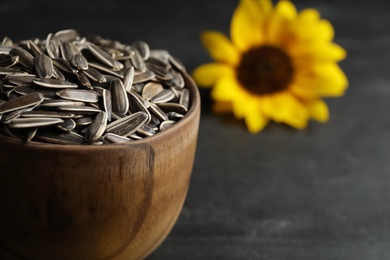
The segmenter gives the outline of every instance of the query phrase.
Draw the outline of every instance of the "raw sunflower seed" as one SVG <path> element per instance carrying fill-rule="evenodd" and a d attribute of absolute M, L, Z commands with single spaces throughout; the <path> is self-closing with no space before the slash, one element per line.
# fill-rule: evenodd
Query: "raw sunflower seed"
<path fill-rule="evenodd" d="M 78 70 L 72 67 L 71 63 L 65 59 L 61 58 L 56 58 L 52 60 L 54 65 L 55 66 L 59 69 L 65 72 L 70 73 L 77 74 L 78 72 Z"/>
<path fill-rule="evenodd" d="M 35 117 L 46 118 L 60 118 L 64 119 L 66 118 L 70 118 L 74 117 L 74 114 L 68 113 L 63 113 L 55 111 L 26 111 L 21 114 L 21 117 L 26 117 L 31 118 Z"/>
<path fill-rule="evenodd" d="M 123 136 L 128 136 L 138 130 L 141 126 L 145 124 L 148 118 L 147 114 L 143 112 L 139 112 L 132 114 L 114 122 L 107 125 L 107 129 L 106 129 L 108 133 L 112 133 Z"/>
<path fill-rule="evenodd" d="M 163 89 L 163 90 L 151 98 L 150 101 L 154 103 L 165 103 L 171 101 L 175 96 L 173 92 L 169 89 Z"/>
<path fill-rule="evenodd" d="M 79 35 L 77 31 L 73 29 L 65 29 L 67 30 L 62 30 L 55 33 L 55 35 L 60 41 L 61 42 L 69 42 L 73 41 L 77 39 Z"/>
<path fill-rule="evenodd" d="M 87 44 L 88 49 L 89 49 L 94 56 L 104 64 L 110 67 L 112 67 L 114 68 L 116 64 L 116 61 L 106 52 L 99 47 L 95 45 L 91 44 Z"/>
<path fill-rule="evenodd" d="M 88 69 L 84 71 L 85 75 L 89 78 L 100 83 L 104 83 L 108 80 L 105 77 L 105 76 L 95 69 L 91 67 L 88 68 Z"/>
<path fill-rule="evenodd" d="M 176 124 L 176 121 L 171 121 L 171 120 L 169 121 L 165 121 L 160 124 L 160 131 L 163 131 L 171 127 L 175 124 Z"/>
<path fill-rule="evenodd" d="M 94 89 L 93 88 L 90 82 L 90 81 L 84 72 L 85 71 L 80 71 L 76 74 L 79 81 L 83 86 L 85 86 L 90 89 Z"/>
<path fill-rule="evenodd" d="M 96 91 L 89 90 L 69 89 L 65 89 L 57 92 L 57 95 L 62 98 L 65 99 L 76 101 L 87 102 L 94 103 L 98 101 L 98 93 L 94 92 Z"/>
<path fill-rule="evenodd" d="M 16 118 L 12 120 L 11 120 L 9 124 L 9 127 L 14 128 L 25 128 L 40 127 L 54 125 L 58 124 L 63 123 L 63 119 L 53 118 Z"/>
<path fill-rule="evenodd" d="M 175 112 L 184 114 L 187 113 L 187 108 L 180 104 L 167 102 L 168 103 L 159 103 L 157 104 L 161 109 L 167 113 L 168 112 Z"/>
<path fill-rule="evenodd" d="M 78 69 L 83 70 L 87 70 L 88 68 L 88 63 L 85 57 L 81 54 L 76 54 L 72 57 L 71 62 L 71 64 Z"/>
<path fill-rule="evenodd" d="M 56 79 L 63 81 L 67 80 L 66 79 L 64 75 L 58 68 L 53 66 L 53 77 Z"/>
<path fill-rule="evenodd" d="M 77 47 L 72 43 L 70 42 L 62 42 L 62 43 L 60 46 L 61 54 L 62 58 L 70 62 L 71 62 L 72 59 L 74 55 L 79 54 L 81 54 Z"/>
<path fill-rule="evenodd" d="M 4 78 L 10 83 L 20 86 L 28 85 L 32 83 L 34 79 L 38 79 L 37 78 L 35 75 L 27 74 L 10 74 L 12 75 L 8 75 Z"/>
<path fill-rule="evenodd" d="M 53 63 L 51 58 L 44 54 L 40 54 L 36 56 L 35 61 L 35 67 L 38 74 L 41 78 L 51 78 L 53 75 Z"/>
<path fill-rule="evenodd" d="M 12 39 L 7 36 L 5 36 L 2 41 L 1 44 L 2 46 L 7 47 L 11 47 L 13 46 L 13 42 Z"/>
<path fill-rule="evenodd" d="M 80 114 L 93 114 L 98 113 L 102 110 L 89 106 L 61 106 L 57 108 L 59 111 L 63 111 L 75 113 Z"/>
<path fill-rule="evenodd" d="M 108 90 L 104 89 L 102 93 L 103 101 L 103 105 L 104 109 L 107 114 L 108 121 L 111 121 L 112 111 L 112 101 L 111 92 Z"/>
<path fill-rule="evenodd" d="M 65 118 L 63 123 L 58 124 L 57 127 L 58 129 L 63 131 L 66 132 L 70 132 L 76 128 L 76 123 L 73 119 L 69 118 Z"/>
<path fill-rule="evenodd" d="M 129 109 L 129 101 L 127 96 L 126 91 L 121 81 L 119 80 L 113 80 L 110 85 L 110 89 L 112 101 L 112 111 L 121 114 L 126 114 Z"/>
<path fill-rule="evenodd" d="M 108 144 L 117 143 L 126 143 L 131 141 L 133 140 L 122 136 L 111 133 L 107 133 L 103 138 L 103 142 Z"/>
<path fill-rule="evenodd" d="M 27 72 L 20 70 L 12 68 L 0 67 L 0 75 L 4 75 L 17 74 L 27 74 Z"/>
<path fill-rule="evenodd" d="M 133 83 L 134 84 L 135 84 L 144 82 L 152 80 L 155 78 L 155 73 L 151 71 L 146 71 L 139 74 L 135 75 L 134 74 Z"/>
<path fill-rule="evenodd" d="M 50 33 L 47 37 L 46 40 L 46 50 L 48 54 L 51 58 L 58 58 L 60 55 L 60 46 L 61 44 L 57 36 L 54 35 Z"/>
<path fill-rule="evenodd" d="M 3 113 L 9 112 L 20 109 L 25 108 L 36 105 L 40 103 L 44 100 L 44 96 L 40 93 L 33 93 L 35 94 L 31 94 L 19 97 L 10 101 L 3 103 L 0 106 L 0 114 L 5 114 Z"/>
<path fill-rule="evenodd" d="M 139 53 L 141 57 L 145 60 L 147 60 L 149 58 L 150 54 L 150 50 L 149 46 L 146 42 L 139 40 L 138 41 L 134 41 L 132 45 L 133 49 L 136 49 Z"/>
<path fill-rule="evenodd" d="M 131 68 L 126 69 L 124 75 L 124 87 L 127 92 L 130 92 L 131 89 L 133 84 L 134 74 L 134 67 L 129 67 Z"/>
<path fill-rule="evenodd" d="M 145 100 L 149 101 L 155 97 L 157 95 L 164 90 L 164 88 L 161 84 L 153 82 L 148 82 L 143 88 L 142 92 L 142 96 Z"/>
<path fill-rule="evenodd" d="M 53 143 L 58 144 L 68 144 L 81 145 L 85 143 L 84 137 L 76 133 L 72 132 L 66 133 L 62 133 L 60 132 L 47 129 L 42 129 L 37 132 L 36 137 L 36 138 L 45 142 Z"/>
<path fill-rule="evenodd" d="M 93 121 L 93 118 L 91 117 L 85 117 L 87 116 L 79 118 L 76 121 L 76 125 L 79 126 L 86 126 L 90 125 Z"/>
<path fill-rule="evenodd" d="M 86 133 L 85 136 L 87 142 L 93 142 L 98 140 L 104 133 L 107 126 L 107 116 L 106 112 L 102 111 L 96 116 L 94 120 L 88 128 Z"/>
<path fill-rule="evenodd" d="M 1 58 L 0 63 L 0 67 L 11 67 L 18 63 L 19 61 L 19 56 L 15 55 L 16 56 L 7 55 L 5 55 Z"/>
<path fill-rule="evenodd" d="M 91 67 L 97 70 L 111 75 L 119 78 L 123 78 L 124 77 L 122 72 L 120 71 L 115 71 L 110 68 L 100 64 L 92 62 L 88 62 L 90 68 Z"/>
<path fill-rule="evenodd" d="M 166 121 L 169 120 L 168 116 L 163 110 L 159 108 L 156 104 L 150 103 L 149 109 L 153 115 L 154 115 L 159 119 L 162 121 Z"/>
<path fill-rule="evenodd" d="M 19 58 L 19 63 L 20 63 L 27 68 L 31 70 L 34 69 L 34 58 L 29 52 L 24 49 L 20 47 L 13 47 L 9 52 L 10 55 L 13 56 L 18 56 Z"/>
<path fill-rule="evenodd" d="M 40 47 L 32 41 L 30 39 L 27 43 L 27 46 L 30 51 L 33 55 L 35 57 L 41 54 L 44 54 L 44 52 L 41 47 Z"/>
<path fill-rule="evenodd" d="M 38 93 L 38 92 L 42 94 L 43 95 L 45 99 L 52 99 L 56 97 L 56 90 L 52 89 L 43 89 L 32 86 L 26 85 L 28 86 L 18 86 L 14 88 L 14 91 L 19 94 L 21 95 L 25 95 L 29 94 Z"/>
<path fill-rule="evenodd" d="M 35 136 L 37 132 L 38 128 L 31 128 L 33 129 L 29 129 L 26 136 L 26 142 L 28 142 L 32 141 L 32 140 Z"/>
<path fill-rule="evenodd" d="M 67 81 L 62 81 L 57 79 L 49 78 L 51 79 L 45 78 L 37 78 L 32 81 L 37 85 L 44 87 L 51 88 L 78 88 L 77 84 Z"/>
<path fill-rule="evenodd" d="M 75 107 L 81 106 L 85 106 L 85 104 L 84 102 L 80 102 L 68 100 L 46 100 L 48 101 L 43 101 L 40 105 L 40 107 L 55 107 L 53 108 L 61 107 L 66 106 L 64 107 L 71 106 L 77 106 Z"/>
<path fill-rule="evenodd" d="M 179 104 L 186 108 L 188 111 L 189 105 L 189 100 L 190 94 L 188 89 L 183 89 L 181 93 L 180 100 L 179 99 Z"/>
<path fill-rule="evenodd" d="M 137 50 L 134 50 L 134 55 L 132 55 L 130 60 L 135 68 L 136 69 L 141 71 L 145 71 L 146 65 L 144 60 L 140 54 Z"/>

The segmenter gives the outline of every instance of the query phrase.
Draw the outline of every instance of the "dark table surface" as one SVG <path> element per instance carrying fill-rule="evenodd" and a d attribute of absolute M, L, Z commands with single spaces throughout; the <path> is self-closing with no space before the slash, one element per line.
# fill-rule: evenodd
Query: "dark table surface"
<path fill-rule="evenodd" d="M 243 123 L 228 116 L 221 117 L 211 114 L 207 90 L 202 92 L 203 103 L 196 159 L 188 196 L 178 222 L 165 242 L 151 255 L 150 259 L 352 259 L 390 259 L 390 144 L 390 26 L 389 5 L 384 1 L 297 1 L 298 10 L 309 7 L 317 8 L 323 17 L 330 20 L 336 29 L 336 42 L 346 48 L 349 57 L 340 64 L 348 76 L 350 84 L 346 96 L 340 99 L 327 100 L 330 108 L 331 120 L 326 125 L 311 122 L 307 130 L 298 131 L 282 125 L 271 124 L 260 134 L 252 135 L 247 132 Z M 213 29 L 228 33 L 230 18 L 237 1 L 218 0 L 181 1 L 177 0 L 155 1 L 53 1 L 1 0 L 0 5 L 0 37 L 7 35 L 16 40 L 34 37 L 45 37 L 48 33 L 67 28 L 75 28 L 83 35 L 96 34 L 127 43 L 137 39 L 144 39 L 155 49 L 166 49 L 182 60 L 189 70 L 210 60 L 199 41 L 200 32 L 207 29 Z"/>

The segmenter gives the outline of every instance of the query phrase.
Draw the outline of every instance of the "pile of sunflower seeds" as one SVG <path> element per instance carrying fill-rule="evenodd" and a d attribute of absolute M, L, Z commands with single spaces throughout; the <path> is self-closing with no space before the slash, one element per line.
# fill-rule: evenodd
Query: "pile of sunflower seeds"
<path fill-rule="evenodd" d="M 185 73 L 185 67 L 165 50 L 151 50 L 146 42 L 136 40 L 130 45 L 96 36 L 86 38 L 79 35 L 77 31 L 70 29 L 48 34 L 46 39 L 25 40 L 15 43 L 8 37 L 4 37 L 0 47 L 0 136 L 8 136 L 24 140 L 62 144 L 103 144 L 120 143 L 146 138 L 170 127 L 186 115 L 189 107 L 190 93 L 186 87 L 182 73 Z"/>

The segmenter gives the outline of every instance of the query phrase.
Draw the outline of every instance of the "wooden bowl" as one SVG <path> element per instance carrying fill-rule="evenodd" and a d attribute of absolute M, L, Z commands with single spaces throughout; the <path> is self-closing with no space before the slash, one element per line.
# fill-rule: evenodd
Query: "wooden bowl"
<path fill-rule="evenodd" d="M 172 127 L 152 137 L 126 144 L 95 146 L 59 145 L 36 143 L 25 143 L 1 137 L 0 144 L 0 259 L 73 259 L 91 260 L 96 259 L 143 259 L 161 244 L 174 225 L 182 208 L 188 189 L 194 160 L 198 130 L 200 110 L 200 98 L 196 85 L 189 76 L 185 74 L 186 86 L 190 89 L 191 97 L 190 110 L 186 116 Z"/>

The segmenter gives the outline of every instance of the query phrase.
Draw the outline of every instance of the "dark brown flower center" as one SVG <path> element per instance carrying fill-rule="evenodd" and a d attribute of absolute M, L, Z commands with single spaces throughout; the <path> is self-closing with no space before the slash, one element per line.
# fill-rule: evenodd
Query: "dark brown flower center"
<path fill-rule="evenodd" d="M 252 49 L 251 49 L 242 55 L 241 61 L 237 68 L 237 79 L 245 89 L 254 94 L 268 94 L 278 92 L 287 88 L 292 80 L 294 70 L 291 58 L 280 48 L 267 45 L 263 45 Z"/>

